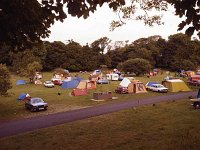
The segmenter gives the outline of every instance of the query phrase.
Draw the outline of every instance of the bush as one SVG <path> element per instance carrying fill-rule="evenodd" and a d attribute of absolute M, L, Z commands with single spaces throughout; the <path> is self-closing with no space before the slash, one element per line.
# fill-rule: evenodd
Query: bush
<path fill-rule="evenodd" d="M 137 76 L 148 72 L 150 71 L 152 67 L 149 61 L 145 59 L 137 58 L 133 59 L 130 59 L 126 61 L 122 64 L 122 68 L 124 72 L 126 72 L 135 73 Z"/>
<path fill-rule="evenodd" d="M 10 73 L 6 66 L 7 65 L 0 64 L 0 95 L 3 96 L 7 95 L 8 94 L 7 91 L 12 88 L 12 85 L 10 79 Z"/>

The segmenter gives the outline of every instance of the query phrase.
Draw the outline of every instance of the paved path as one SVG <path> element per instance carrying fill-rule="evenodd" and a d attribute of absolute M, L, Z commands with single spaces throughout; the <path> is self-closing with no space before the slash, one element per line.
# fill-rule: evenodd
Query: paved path
<path fill-rule="evenodd" d="M 197 92 L 185 92 L 181 93 L 169 95 L 161 96 L 147 98 L 134 100 L 129 100 L 121 102 L 117 102 L 113 104 L 106 104 L 87 108 L 75 110 L 64 112 L 53 114 L 41 116 L 25 119 L 15 121 L 5 122 L 0 124 L 0 138 L 2 137 L 11 136 L 16 134 L 23 133 L 28 131 L 32 131 L 38 129 L 49 127 L 66 123 L 92 117 L 110 113 L 133 107 L 136 107 L 144 105 L 151 104 L 168 101 L 179 100 L 193 96 L 194 98 L 197 94 Z"/>

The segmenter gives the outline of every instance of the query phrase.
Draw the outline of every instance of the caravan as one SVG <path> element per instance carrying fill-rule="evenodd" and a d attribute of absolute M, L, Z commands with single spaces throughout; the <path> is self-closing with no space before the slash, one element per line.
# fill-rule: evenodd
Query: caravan
<path fill-rule="evenodd" d="M 114 81 L 118 81 L 119 77 L 119 75 L 117 74 L 106 74 L 106 78 L 109 80 Z"/>

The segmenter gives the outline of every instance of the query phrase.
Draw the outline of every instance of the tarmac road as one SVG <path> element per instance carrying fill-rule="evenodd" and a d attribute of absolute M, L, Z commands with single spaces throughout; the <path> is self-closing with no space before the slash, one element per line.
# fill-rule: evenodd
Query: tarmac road
<path fill-rule="evenodd" d="M 157 103 L 162 102 L 178 100 L 184 99 L 189 97 L 190 96 L 195 97 L 197 94 L 197 92 L 180 92 L 182 93 L 178 93 L 169 95 L 153 97 L 135 100 L 129 100 L 121 102 L 117 102 L 112 104 L 107 104 L 81 109 L 64 112 L 47 115 L 34 117 L 32 118 L 25 119 L 7 122 L 1 123 L 0 126 L 0 138 L 14 135 L 30 131 L 33 131 L 38 129 L 45 128 L 70 122 L 101 115 L 110 113 L 133 107 L 136 107 L 144 105 Z"/>

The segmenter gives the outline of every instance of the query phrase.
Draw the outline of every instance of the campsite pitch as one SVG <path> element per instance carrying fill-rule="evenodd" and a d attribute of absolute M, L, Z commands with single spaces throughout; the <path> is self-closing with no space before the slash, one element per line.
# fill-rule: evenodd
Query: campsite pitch
<path fill-rule="evenodd" d="M 104 104 L 117 102 L 126 100 L 131 99 L 145 98 L 155 96 L 159 96 L 162 94 L 152 92 L 136 94 L 117 94 L 114 92 L 118 85 L 119 85 L 120 81 L 111 81 L 110 84 L 99 84 L 96 89 L 89 90 L 87 95 L 79 96 L 70 96 L 73 89 L 64 89 L 57 85 L 53 88 L 46 88 L 42 85 L 29 84 L 29 79 L 20 77 L 12 74 L 12 78 L 13 88 L 9 92 L 9 97 L 1 97 L 0 106 L 0 121 L 2 122 L 6 121 L 19 119 L 24 118 L 28 118 L 36 116 L 45 115 L 77 109 L 84 108 Z M 16 100 L 22 93 L 28 93 L 32 97 L 39 97 L 46 101 L 49 105 L 48 111 L 44 111 L 35 113 L 31 113 L 24 108 L 24 102 Z M 111 91 L 114 97 L 118 97 L 118 99 L 106 101 L 98 102 L 93 101 L 89 100 L 93 97 L 93 92 L 107 92 Z M 145 84 L 149 81 L 156 81 L 161 82 L 166 75 L 160 75 L 151 78 L 143 77 L 135 77 Z M 52 78 L 52 72 L 44 72 L 42 81 L 47 81 Z M 84 79 L 88 78 L 90 73 L 73 73 L 72 76 L 79 76 Z M 17 80 L 24 80 L 28 84 L 22 85 L 16 85 Z M 167 95 L 171 93 L 165 93 L 161 95 Z"/>

